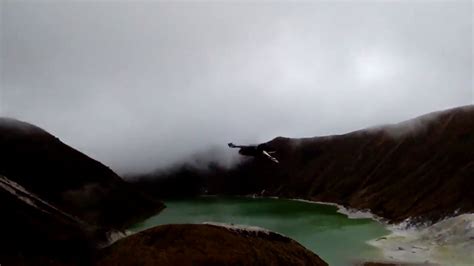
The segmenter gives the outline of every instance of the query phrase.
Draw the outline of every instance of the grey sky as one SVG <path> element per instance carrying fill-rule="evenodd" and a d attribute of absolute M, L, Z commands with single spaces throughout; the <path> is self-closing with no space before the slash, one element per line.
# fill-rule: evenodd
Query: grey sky
<path fill-rule="evenodd" d="M 0 50 L 1 74 L 0 93 L 1 115 L 15 117 L 41 126 L 74 147 L 99 160 L 121 173 L 162 167 L 199 151 L 225 146 L 227 142 L 262 142 L 277 136 L 301 137 L 342 133 L 370 126 L 401 121 L 427 112 L 473 103 L 472 1 L 380 1 L 376 2 L 346 1 L 258 3 L 247 2 L 184 2 L 46 1 L 1 1 Z"/>

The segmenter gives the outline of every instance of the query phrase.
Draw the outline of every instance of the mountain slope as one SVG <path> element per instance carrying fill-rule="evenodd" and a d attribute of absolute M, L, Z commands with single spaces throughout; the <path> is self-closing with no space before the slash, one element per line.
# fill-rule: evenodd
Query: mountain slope
<path fill-rule="evenodd" d="M 277 184 L 285 184 L 284 187 L 275 186 L 272 178 L 264 180 L 265 188 L 274 194 L 291 197 L 300 197 L 316 200 L 334 202 L 358 208 L 368 208 L 378 215 L 397 221 L 412 217 L 425 217 L 437 220 L 456 211 L 465 212 L 474 211 L 474 195 L 471 189 L 474 184 L 474 106 L 467 106 L 421 117 L 395 125 L 354 132 L 346 135 L 298 140 L 278 138 L 268 143 L 280 149 L 282 165 L 272 169 L 278 180 Z"/>
<path fill-rule="evenodd" d="M 37 195 L 44 200 L 92 225 L 123 229 L 145 217 L 155 213 L 164 208 L 163 204 L 147 196 L 136 190 L 124 181 L 111 170 L 102 164 L 94 160 L 66 145 L 57 138 L 37 127 L 27 123 L 7 118 L 0 118 L 0 174 L 19 184 L 29 191 Z"/>
<path fill-rule="evenodd" d="M 87 263 L 95 247 L 95 243 L 106 241 L 107 235 L 105 230 L 97 227 L 91 226 L 51 205 L 28 191 L 20 185 L 0 175 L 0 210 L 2 214 L 0 233 L 1 237 L 0 246 L 0 261 L 7 265 L 52 265 L 75 264 L 80 262 Z"/>
<path fill-rule="evenodd" d="M 474 212 L 474 134 L 474 106 L 471 105 L 430 114 L 397 124 L 367 129 L 341 135 L 300 139 L 278 137 L 265 144 L 277 151 L 276 156 L 281 163 L 275 164 L 263 158 L 253 158 L 245 161 L 229 170 L 213 166 L 207 171 L 197 170 L 193 172 L 187 166 L 177 170 L 163 179 L 159 176 L 147 175 L 137 181 L 139 186 L 151 192 L 167 191 L 168 196 L 172 190 L 164 187 L 157 189 L 152 184 L 175 184 L 168 179 L 178 178 L 189 181 L 195 189 L 186 188 L 187 191 L 202 191 L 207 190 L 209 194 L 222 194 L 243 195 L 254 194 L 332 202 L 360 209 L 369 209 L 376 214 L 396 222 L 409 218 L 434 221 L 457 212 Z M 185 170 L 194 175 L 185 174 Z"/>

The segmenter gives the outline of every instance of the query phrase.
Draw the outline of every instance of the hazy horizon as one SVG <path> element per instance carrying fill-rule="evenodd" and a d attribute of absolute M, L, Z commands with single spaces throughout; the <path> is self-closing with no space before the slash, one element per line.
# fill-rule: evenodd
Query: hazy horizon
<path fill-rule="evenodd" d="M 240 2 L 107 2 L 1 1 L 0 6 L 0 115 L 12 117 L 38 125 L 57 136 L 66 143 L 109 166 L 119 173 L 144 172 L 168 166 L 199 152 L 206 152 L 211 159 L 230 161 L 236 150 L 227 150 L 226 143 L 255 143 L 267 141 L 277 136 L 304 137 L 344 133 L 376 125 L 400 122 L 427 113 L 473 103 L 473 5 L 471 1 L 432 2 L 428 1 L 352 2 L 272 2 L 262 3 Z"/>

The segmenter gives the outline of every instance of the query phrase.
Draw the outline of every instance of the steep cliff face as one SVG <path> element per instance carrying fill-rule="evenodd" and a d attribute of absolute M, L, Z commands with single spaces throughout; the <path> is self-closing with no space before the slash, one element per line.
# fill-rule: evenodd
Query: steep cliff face
<path fill-rule="evenodd" d="M 152 199 L 131 187 L 111 170 L 99 162 L 94 160 L 66 145 L 57 138 L 37 127 L 30 124 L 11 119 L 0 118 L 0 173 L 51 204 L 93 225 L 122 229 L 143 218 L 157 212 L 163 208 L 163 204 Z"/>
<path fill-rule="evenodd" d="M 166 180 L 178 176 L 183 180 L 190 179 L 193 186 L 212 194 L 229 194 L 238 195 L 255 194 L 333 202 L 360 209 L 369 209 L 376 214 L 396 222 L 409 218 L 419 218 L 423 220 L 436 220 L 456 212 L 474 212 L 474 195 L 472 189 L 474 185 L 474 106 L 467 106 L 430 114 L 397 124 L 362 130 L 343 135 L 298 139 L 278 137 L 266 144 L 277 151 L 276 156 L 281 164 L 275 164 L 264 158 L 256 158 L 248 160 L 229 170 L 216 167 L 211 168 L 206 172 L 195 172 L 191 175 L 186 175 L 178 169 L 174 174 L 167 174 Z M 153 182 L 167 184 L 158 176 L 141 181 L 147 186 L 149 191 L 153 192 Z"/>

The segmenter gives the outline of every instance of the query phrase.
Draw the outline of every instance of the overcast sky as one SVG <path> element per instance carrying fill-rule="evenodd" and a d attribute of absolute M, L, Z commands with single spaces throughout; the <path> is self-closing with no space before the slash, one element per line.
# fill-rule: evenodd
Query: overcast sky
<path fill-rule="evenodd" d="M 191 154 L 211 148 L 224 149 L 227 142 L 252 143 L 267 141 L 277 136 L 302 137 L 343 133 L 374 125 L 397 122 L 432 111 L 473 103 L 472 2 L 468 1 L 330 1 L 306 3 L 286 2 L 253 3 L 249 1 L 229 3 L 182 2 L 52 1 L 1 1 L 0 48 L 1 75 L 0 86 L 0 111 L 2 116 L 14 117 L 41 126 L 68 144 L 105 163 L 120 173 L 144 171 L 166 166 Z"/>

